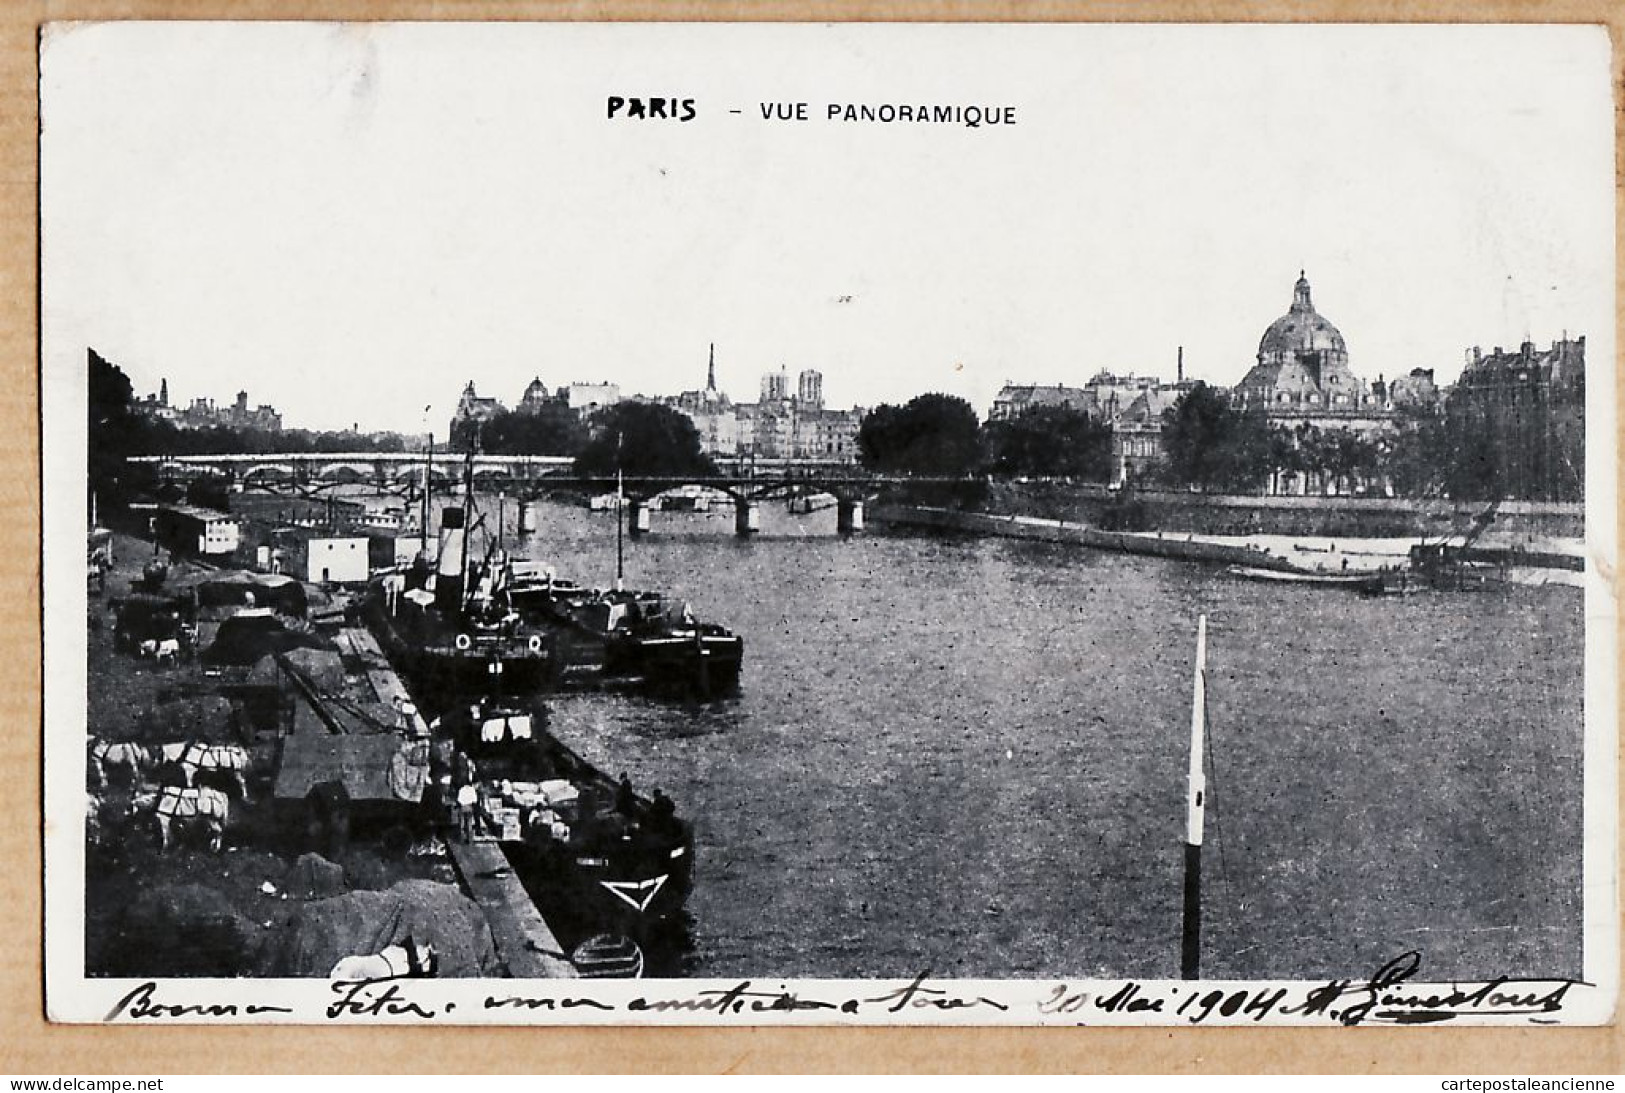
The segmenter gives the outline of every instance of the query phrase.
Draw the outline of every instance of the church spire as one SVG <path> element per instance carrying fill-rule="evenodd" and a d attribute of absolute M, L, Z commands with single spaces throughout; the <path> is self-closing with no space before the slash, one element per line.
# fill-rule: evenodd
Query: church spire
<path fill-rule="evenodd" d="M 715 374 L 714 343 L 711 343 L 708 370 L 708 375 L 707 390 L 711 392 L 715 392 L 717 388 Z"/>

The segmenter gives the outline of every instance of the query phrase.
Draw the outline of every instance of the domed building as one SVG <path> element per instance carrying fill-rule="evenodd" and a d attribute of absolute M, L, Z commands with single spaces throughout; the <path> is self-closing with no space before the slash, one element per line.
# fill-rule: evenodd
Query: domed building
<path fill-rule="evenodd" d="M 525 389 L 518 406 L 520 412 L 536 413 L 549 401 L 549 391 L 537 376 Z"/>
<path fill-rule="evenodd" d="M 1289 311 L 1268 326 L 1260 340 L 1256 362 L 1235 390 L 1244 405 L 1262 405 L 1271 418 L 1365 418 L 1384 415 L 1383 401 L 1375 397 L 1365 383 L 1350 370 L 1348 348 L 1339 329 L 1314 309 L 1309 281 L 1301 270 Z"/>

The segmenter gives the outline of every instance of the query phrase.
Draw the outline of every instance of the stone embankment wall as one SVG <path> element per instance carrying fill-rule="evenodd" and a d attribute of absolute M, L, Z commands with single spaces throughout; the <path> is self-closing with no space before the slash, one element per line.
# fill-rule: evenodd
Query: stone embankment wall
<path fill-rule="evenodd" d="M 982 509 L 991 514 L 1031 516 L 1103 527 L 1214 535 L 1264 534 L 1363 538 L 1439 536 L 1465 532 L 1489 503 L 1356 497 L 1228 496 L 1172 491 L 1135 491 L 1127 495 L 1099 485 L 1042 482 L 1020 483 L 990 483 Z M 1543 536 L 1579 538 L 1584 536 L 1584 506 L 1579 503 L 1506 501 L 1497 506 L 1492 527 L 1501 531 Z"/>
<path fill-rule="evenodd" d="M 1114 532 L 1045 518 L 1002 515 L 921 506 L 881 505 L 870 514 L 875 523 L 928 528 L 1054 542 L 1069 542 L 1100 549 L 1218 564 L 1289 570 L 1293 567 L 1284 559 L 1260 549 L 1141 533 Z"/>

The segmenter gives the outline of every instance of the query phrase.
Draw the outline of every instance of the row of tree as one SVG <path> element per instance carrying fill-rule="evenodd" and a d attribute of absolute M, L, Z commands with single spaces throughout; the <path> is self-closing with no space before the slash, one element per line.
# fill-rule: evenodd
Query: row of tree
<path fill-rule="evenodd" d="M 881 473 L 958 477 L 974 475 L 1061 477 L 1106 480 L 1111 468 L 1111 428 L 1080 411 L 1062 407 L 1037 407 L 1018 417 L 982 423 L 969 403 L 955 396 L 934 393 L 918 396 L 902 406 L 880 405 L 865 416 L 859 428 L 858 445 L 865 467 Z"/>
<path fill-rule="evenodd" d="M 1238 408 L 1225 393 L 1197 384 L 1165 414 L 1162 441 L 1168 460 L 1159 478 L 1163 484 L 1241 493 L 1259 492 L 1294 475 L 1345 493 L 1367 488 L 1391 489 L 1395 496 L 1419 498 L 1577 500 L 1583 497 L 1583 415 L 1532 398 L 1511 409 L 1488 405 L 1475 392 L 1453 392 L 1440 413 L 1399 409 L 1391 428 L 1374 435 L 1304 424 L 1294 427 L 1270 423 L 1259 408 Z"/>
<path fill-rule="evenodd" d="M 1137 484 L 1245 494 L 1290 490 L 1299 482 L 1314 492 L 1388 492 L 1407 497 L 1578 499 L 1583 495 L 1583 424 L 1577 416 L 1532 400 L 1510 410 L 1484 407 L 1467 394 L 1453 395 L 1442 413 L 1399 410 L 1391 429 L 1372 435 L 1345 429 L 1271 422 L 1260 406 L 1239 406 L 1225 391 L 1197 383 L 1164 412 L 1161 442 L 1166 459 Z M 929 393 L 900 406 L 878 406 L 862 423 L 858 442 L 865 466 L 878 472 L 951 476 L 1056 476 L 1103 482 L 1112 478 L 1111 427 L 1077 410 L 1041 406 L 1013 419 L 982 423 L 964 399 Z"/>

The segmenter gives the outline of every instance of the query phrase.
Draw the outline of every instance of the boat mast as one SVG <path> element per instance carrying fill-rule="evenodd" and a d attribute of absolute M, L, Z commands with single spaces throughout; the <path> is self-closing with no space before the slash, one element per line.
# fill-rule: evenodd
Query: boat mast
<path fill-rule="evenodd" d="M 473 478 L 473 460 L 478 439 L 477 434 L 471 442 L 465 461 L 464 486 L 462 512 L 463 516 L 464 540 L 460 563 L 461 596 L 459 606 L 459 615 L 466 615 L 467 607 L 470 597 L 469 578 L 471 570 L 470 560 L 472 531 L 470 524 Z"/>
<path fill-rule="evenodd" d="M 428 434 L 427 453 L 423 476 L 423 490 L 421 502 L 420 548 L 426 557 L 427 547 L 427 531 L 430 518 L 430 495 L 432 476 L 432 464 L 434 452 L 433 431 Z"/>
<path fill-rule="evenodd" d="M 1206 666 L 1206 615 L 1200 615 L 1198 625 L 1197 650 L 1193 682 L 1187 825 L 1185 856 L 1181 973 L 1184 980 L 1198 980 L 1200 963 L 1201 855 L 1205 810 L 1204 737 L 1206 714 L 1205 676 Z"/>
<path fill-rule="evenodd" d="M 625 506 L 624 493 L 623 470 L 621 464 L 621 455 L 623 435 L 618 432 L 617 437 L 616 459 L 617 469 L 616 524 L 617 533 L 616 546 L 616 578 L 615 589 L 618 593 L 623 590 L 624 575 L 623 516 Z"/>

